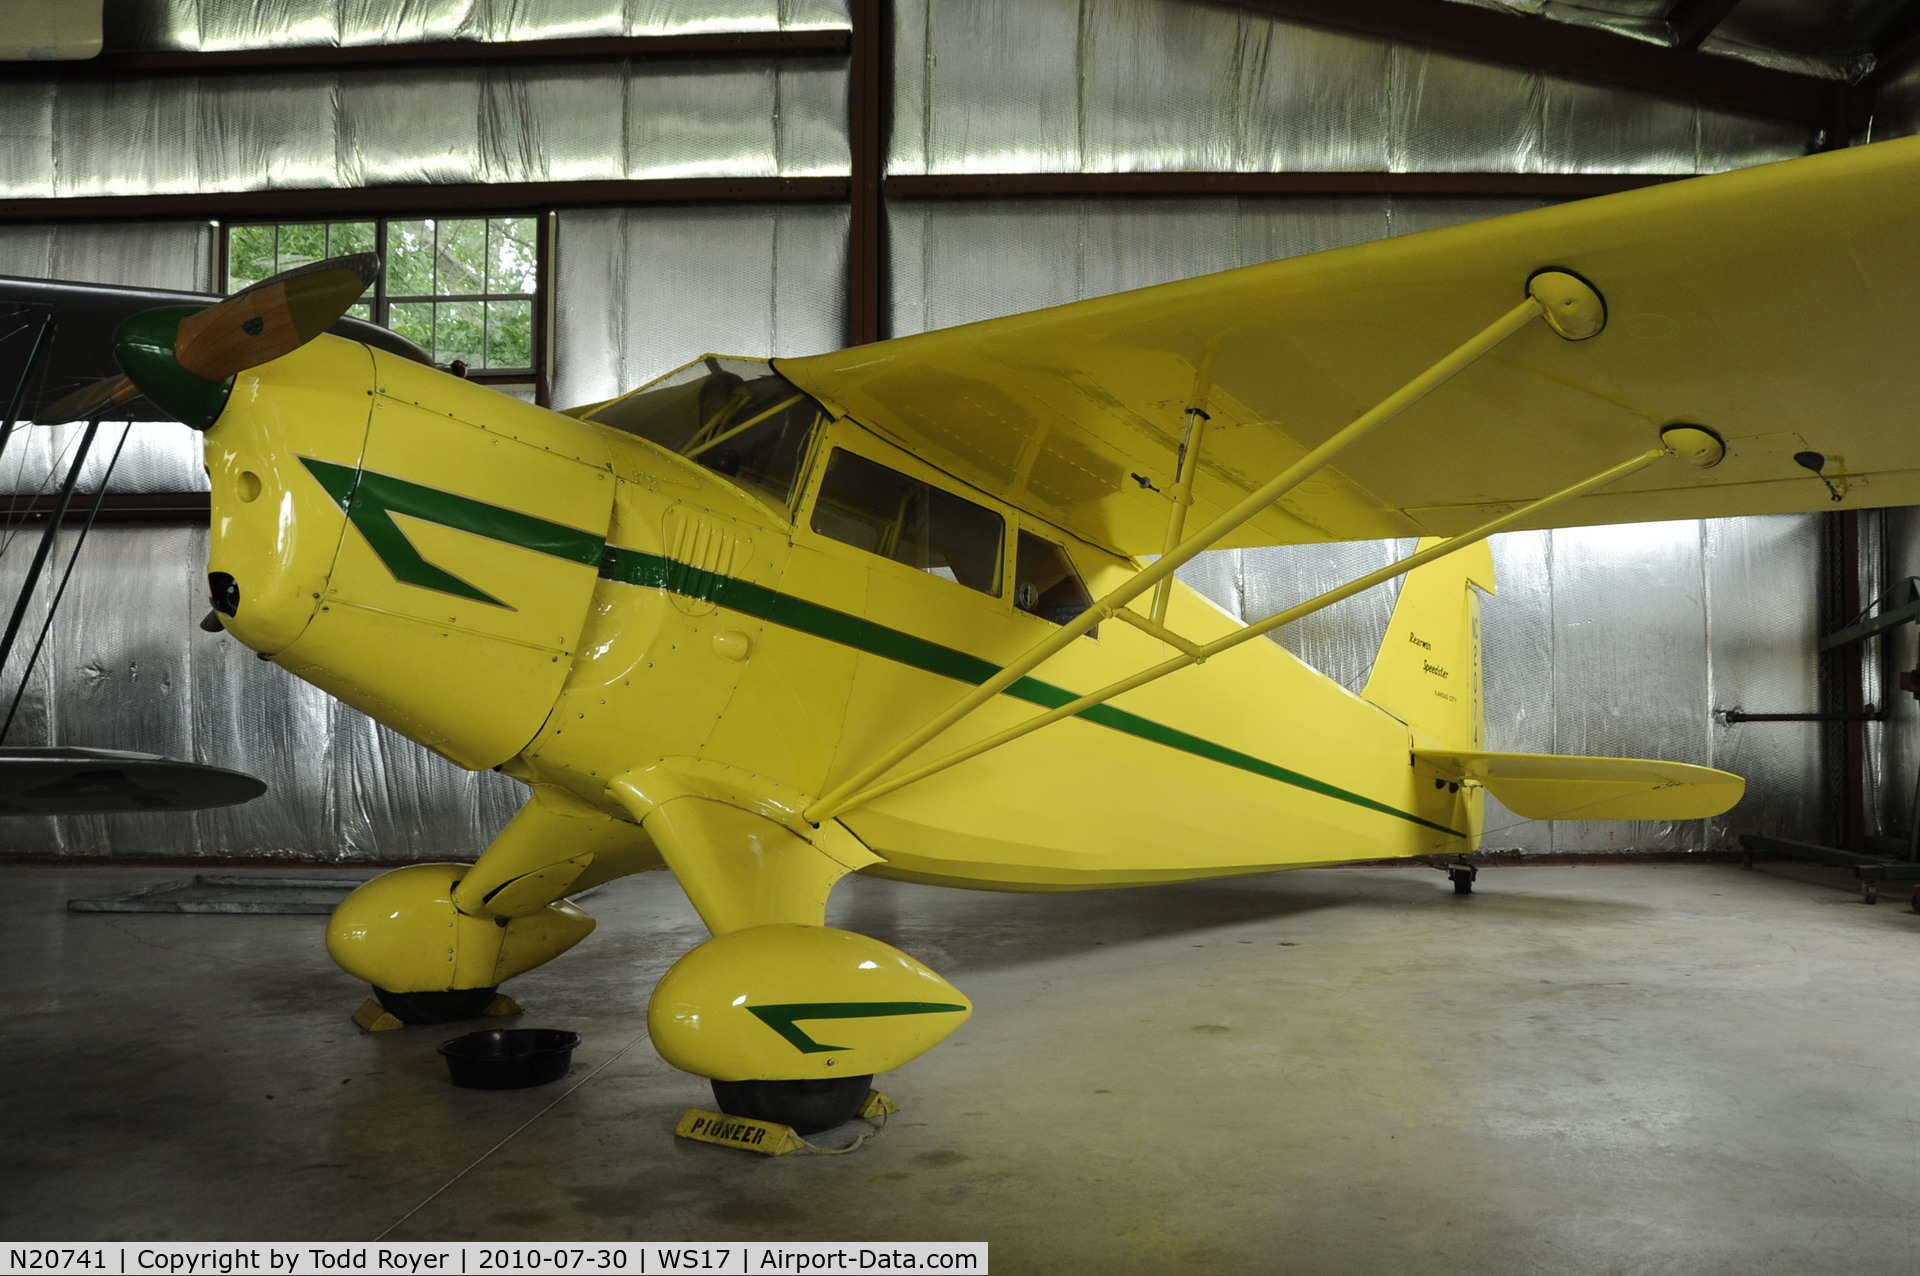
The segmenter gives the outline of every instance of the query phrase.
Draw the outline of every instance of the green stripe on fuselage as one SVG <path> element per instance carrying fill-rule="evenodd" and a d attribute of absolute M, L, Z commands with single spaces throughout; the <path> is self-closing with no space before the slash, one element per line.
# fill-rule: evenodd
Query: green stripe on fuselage
<path fill-rule="evenodd" d="M 712 585 L 692 595 L 731 610 L 972 685 L 983 684 L 1002 670 L 993 662 L 842 612 L 731 577 L 707 576 Z M 1455 836 L 1466 835 L 1378 801 L 1103 703 L 1081 711 L 1077 717 L 1142 739 Z M 679 565 L 658 556 L 608 545 L 599 572 L 606 579 L 644 587 L 669 588 L 668 581 Z M 1051 709 L 1077 700 L 1078 694 L 1028 676 L 1013 682 L 1003 694 Z"/>
<path fill-rule="evenodd" d="M 303 465 L 341 508 L 396 578 L 406 583 L 503 607 L 508 605 L 423 559 L 391 517 L 397 513 L 596 568 L 603 579 L 697 598 L 771 623 L 977 687 L 1000 672 L 1001 666 L 953 648 L 749 582 L 708 572 L 656 555 L 612 546 L 593 533 L 391 476 L 302 457 Z M 1467 835 L 1378 801 L 1104 703 L 1081 711 L 1077 717 L 1122 733 L 1453 836 Z M 1071 702 L 1078 694 L 1030 677 L 1021 677 L 1003 693 L 1049 710 Z"/>

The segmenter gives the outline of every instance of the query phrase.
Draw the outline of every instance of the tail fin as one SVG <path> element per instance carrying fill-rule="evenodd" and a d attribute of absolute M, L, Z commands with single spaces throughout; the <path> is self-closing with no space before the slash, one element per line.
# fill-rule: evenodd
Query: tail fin
<path fill-rule="evenodd" d="M 1413 570 L 1405 578 L 1386 633 L 1362 694 L 1365 699 L 1410 725 L 1418 747 L 1476 751 L 1484 746 L 1479 599 L 1473 587 L 1494 592 L 1494 575 L 1490 548 L 1483 540 Z M 1423 539 L 1420 550 L 1440 542 Z"/>

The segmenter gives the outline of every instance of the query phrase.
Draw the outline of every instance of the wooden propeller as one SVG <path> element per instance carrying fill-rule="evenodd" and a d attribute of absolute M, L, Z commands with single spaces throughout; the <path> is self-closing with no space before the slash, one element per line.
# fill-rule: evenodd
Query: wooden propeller
<path fill-rule="evenodd" d="M 107 406 L 123 403 L 143 394 L 172 415 L 205 429 L 224 403 L 224 384 L 240 372 L 288 354 L 334 325 L 378 276 L 381 264 L 376 254 L 358 254 L 316 262 L 276 275 L 211 306 L 191 311 L 165 307 L 136 314 L 121 324 L 114 341 L 114 357 L 126 373 L 89 384 L 48 406 L 35 416 L 35 424 L 58 424 L 86 417 Z"/>
<path fill-rule="evenodd" d="M 270 278 L 180 321 L 174 354 L 181 367 L 208 380 L 223 381 L 241 371 L 283 356 L 324 332 L 345 314 L 379 275 L 380 263 L 375 254 L 356 254 L 313 263 Z"/>

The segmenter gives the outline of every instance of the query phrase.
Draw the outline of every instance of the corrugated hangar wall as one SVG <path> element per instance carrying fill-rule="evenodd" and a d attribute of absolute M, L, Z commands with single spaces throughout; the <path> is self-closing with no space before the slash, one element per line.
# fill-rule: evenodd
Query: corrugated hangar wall
<path fill-rule="evenodd" d="M 1816 143 L 1807 129 L 1177 0 L 904 0 L 895 7 L 890 174 L 1168 171 L 1708 172 L 1803 154 Z M 0 87 L 0 198 L 671 175 L 845 175 L 850 171 L 845 58 L 458 68 L 404 75 L 297 70 L 275 75 L 69 81 L 15 70 Z M 1717 849 L 1748 830 L 1818 841 L 1825 834 L 1821 735 L 1808 723 L 1724 725 L 1716 710 L 1815 710 L 1820 520 L 1806 516 L 1517 534 L 1493 542 L 1501 592 L 1486 603 L 1489 740 L 1494 749 L 1651 755 L 1729 767 L 1749 777 L 1749 798 L 1721 820 L 1680 824 L 1536 824 L 1490 810 L 1486 847 L 1544 851 Z M 96 527 L 7 742 L 106 745 L 193 757 L 261 774 L 271 793 L 246 807 L 191 816 L 7 821 L 4 854 L 143 856 L 234 855 L 393 860 L 475 855 L 522 799 L 514 782 L 460 771 L 216 636 L 203 634 L 205 530 L 180 526 Z M 1209 197 L 888 201 L 891 331 L 896 335 L 1536 206 L 1534 199 Z M 751 355 L 806 354 L 844 341 L 848 211 L 838 203 L 563 210 L 556 225 L 554 401 L 602 399 L 711 349 Z M 128 50 L 843 27 L 846 10 L 823 0 L 338 3 L 334 0 L 149 0 L 110 7 L 109 45 Z M 204 222 L 0 227 L 0 273 L 198 289 L 213 283 L 216 228 Z M 1233 614 L 1255 620 L 1405 552 L 1391 543 L 1217 552 L 1186 576 Z M 1282 631 L 1285 646 L 1348 687 L 1362 681 L 1393 601 L 1385 587 Z M 192 434 L 164 424 L 134 426 L 112 481 L 116 490 L 205 490 Z M 7 454 L 0 479 L 16 493 L 41 489 L 77 434 L 43 429 Z M 1920 113 L 1920 79 L 1888 90 L 1885 127 L 1904 133 Z M 1885 775 L 1912 775 L 1911 722 L 1884 731 Z M 1920 572 L 1920 519 L 1894 518 L 1888 552 Z M 12 597 L 28 556 L 17 546 L 0 557 L 0 595 Z M 1881 778 L 1882 816 L 1904 820 L 1903 784 Z M 108 429 L 82 489 L 96 482 L 118 430 Z M 20 652 L 0 680 L 9 695 L 25 661 Z"/>

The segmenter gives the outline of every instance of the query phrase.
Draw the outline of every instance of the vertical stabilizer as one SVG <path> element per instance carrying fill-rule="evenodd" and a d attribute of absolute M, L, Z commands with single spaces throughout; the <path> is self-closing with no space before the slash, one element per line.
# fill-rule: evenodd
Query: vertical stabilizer
<path fill-rule="evenodd" d="M 1477 750 L 1484 748 L 1479 600 L 1474 588 L 1495 591 L 1491 550 L 1483 540 L 1412 571 L 1405 578 L 1384 639 L 1362 693 L 1364 698 L 1410 725 L 1417 747 Z M 1420 550 L 1440 542 L 1436 539 L 1423 539 Z"/>

